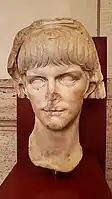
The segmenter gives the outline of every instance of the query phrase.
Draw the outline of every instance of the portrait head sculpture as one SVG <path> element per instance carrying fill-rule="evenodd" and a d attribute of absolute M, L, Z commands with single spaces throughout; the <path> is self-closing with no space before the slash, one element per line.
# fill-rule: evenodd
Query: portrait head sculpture
<path fill-rule="evenodd" d="M 35 165 L 55 170 L 55 171 L 68 172 L 73 170 L 78 164 L 82 158 L 83 154 L 82 148 L 79 141 L 79 120 L 84 98 L 105 98 L 105 90 L 101 68 L 97 52 L 93 40 L 81 23 L 70 18 L 56 18 L 49 20 L 39 20 L 34 22 L 29 26 L 23 29 L 16 35 L 8 61 L 8 71 L 13 79 L 18 92 L 18 96 L 21 98 L 27 97 L 30 101 L 35 115 L 35 123 L 33 131 L 29 138 L 29 155 L 31 160 Z"/>

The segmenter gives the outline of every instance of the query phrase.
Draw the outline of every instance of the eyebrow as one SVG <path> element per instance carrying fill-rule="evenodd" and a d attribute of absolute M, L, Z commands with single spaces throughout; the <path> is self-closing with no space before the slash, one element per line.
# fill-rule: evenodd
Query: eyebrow
<path fill-rule="evenodd" d="M 81 71 L 66 71 L 68 72 L 61 73 L 55 76 L 54 77 L 54 78 L 65 75 L 78 75 L 80 78 L 82 74 Z M 40 77 L 47 78 L 46 76 L 41 74 L 37 74 L 33 72 L 35 74 L 30 74 L 26 75 L 29 80 L 31 80 L 33 78 L 39 77 L 42 78 Z"/>

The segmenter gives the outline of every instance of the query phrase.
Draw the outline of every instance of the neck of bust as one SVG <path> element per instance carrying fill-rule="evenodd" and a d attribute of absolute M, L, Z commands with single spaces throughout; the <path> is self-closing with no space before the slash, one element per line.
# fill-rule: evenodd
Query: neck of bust
<path fill-rule="evenodd" d="M 35 118 L 35 122 L 34 129 L 32 133 L 29 138 L 29 154 L 31 161 L 35 164 L 33 165 L 40 166 L 46 168 L 52 169 L 56 171 L 67 172 L 72 171 L 78 164 L 82 158 L 83 152 L 82 153 L 82 148 L 79 142 L 79 121 L 80 113 L 75 120 L 64 129 L 58 131 L 54 131 L 50 129 L 46 128 L 47 127 L 43 125 L 38 118 Z"/>

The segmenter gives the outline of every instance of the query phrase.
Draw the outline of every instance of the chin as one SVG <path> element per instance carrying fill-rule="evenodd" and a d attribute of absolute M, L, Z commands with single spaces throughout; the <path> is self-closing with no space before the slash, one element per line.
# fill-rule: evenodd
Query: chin
<path fill-rule="evenodd" d="M 57 124 L 58 123 L 53 122 L 55 123 L 51 122 L 53 123 L 49 123 L 45 126 L 48 128 L 52 130 L 56 130 L 56 131 L 64 129 L 66 126 L 66 125 L 61 123 L 61 122 Z"/>
<path fill-rule="evenodd" d="M 43 120 L 40 121 L 44 124 L 43 125 L 52 130 L 61 130 L 67 127 L 71 121 L 71 119 L 70 117 L 68 121 L 68 118 L 64 119 L 66 118 L 54 117 L 49 118 L 51 119 L 46 118 Z"/>

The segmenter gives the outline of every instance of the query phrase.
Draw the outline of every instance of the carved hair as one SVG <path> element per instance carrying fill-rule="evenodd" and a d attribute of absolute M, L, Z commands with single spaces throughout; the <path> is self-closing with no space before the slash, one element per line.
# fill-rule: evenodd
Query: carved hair
<path fill-rule="evenodd" d="M 105 98 L 105 90 L 103 81 L 103 77 L 101 72 L 101 68 L 97 52 L 94 43 L 92 39 L 82 24 L 75 20 L 67 18 L 58 18 L 53 20 L 41 20 L 34 22 L 28 27 L 23 29 L 16 35 L 10 55 L 8 61 L 8 72 L 17 82 L 19 78 L 26 73 L 27 70 L 35 67 L 44 67 L 48 64 L 52 63 L 54 65 L 52 66 L 59 65 L 57 66 L 75 64 L 80 65 L 83 70 L 88 72 L 90 76 L 90 83 L 96 84 L 96 88 L 94 92 L 88 98 Z"/>

